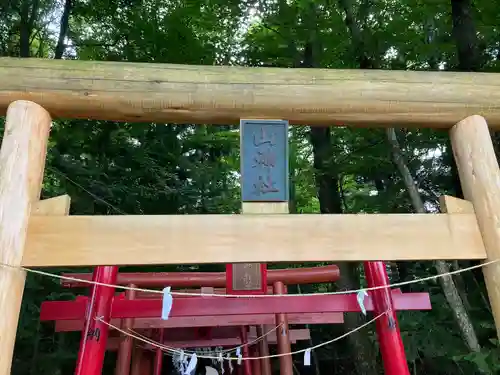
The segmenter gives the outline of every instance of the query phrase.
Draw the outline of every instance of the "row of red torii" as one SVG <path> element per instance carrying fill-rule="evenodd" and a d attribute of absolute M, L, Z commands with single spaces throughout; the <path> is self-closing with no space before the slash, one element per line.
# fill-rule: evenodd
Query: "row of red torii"
<path fill-rule="evenodd" d="M 362 312 L 355 293 L 335 295 L 300 296 L 275 299 L 247 297 L 234 298 L 195 296 L 175 296 L 170 319 L 166 320 L 160 318 L 162 305 L 161 294 L 129 290 L 120 293 L 108 287 L 93 286 L 90 295 L 94 294 L 95 307 L 89 303 L 90 297 L 81 296 L 72 301 L 47 301 L 42 304 L 40 317 L 42 321 L 55 321 L 56 332 L 82 331 L 81 349 L 76 374 L 92 375 L 102 363 L 105 351 L 118 351 L 115 375 L 161 375 L 165 370 L 164 353 L 161 349 L 136 341 L 131 336 L 111 332 L 108 340 L 109 326 L 95 320 L 95 316 L 102 316 L 114 325 L 126 331 L 131 329 L 159 343 L 180 350 L 209 347 L 233 348 L 241 345 L 243 357 L 265 357 L 269 355 L 269 344 L 277 344 L 277 353 L 291 353 L 291 344 L 311 339 L 309 329 L 289 329 L 289 325 L 320 324 L 342 324 L 344 312 Z M 130 273 L 117 273 L 117 267 L 97 267 L 94 274 L 65 274 L 65 276 L 83 280 L 91 280 L 137 288 L 160 288 L 168 284 L 178 291 L 205 294 L 226 294 L 226 283 L 233 283 L 224 272 Z M 341 276 L 336 265 L 322 267 L 269 270 L 266 274 L 266 293 L 285 294 L 287 285 L 336 282 Z M 370 292 L 364 304 L 367 311 L 372 311 L 376 314 L 383 312 L 391 305 L 396 310 L 423 310 L 431 308 L 428 293 L 403 293 L 397 289 L 390 292 L 383 290 Z M 233 364 L 240 375 L 271 374 L 271 362 L 268 357 L 258 360 L 242 360 L 241 365 Z M 366 262 L 365 269 L 369 286 L 384 285 L 389 281 L 383 263 Z M 382 344 L 399 331 L 397 325 L 380 325 L 376 328 L 384 351 L 390 349 Z M 279 357 L 280 374 L 289 375 L 292 368 L 292 356 Z M 89 286 L 86 282 L 62 281 L 65 287 L 79 288 Z M 270 335 L 265 335 L 278 326 L 283 328 Z M 243 344 L 257 340 L 254 344 Z"/>

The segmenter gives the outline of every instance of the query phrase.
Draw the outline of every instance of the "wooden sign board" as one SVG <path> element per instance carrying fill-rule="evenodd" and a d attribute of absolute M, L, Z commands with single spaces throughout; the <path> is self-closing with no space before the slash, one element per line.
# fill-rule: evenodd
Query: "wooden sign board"
<path fill-rule="evenodd" d="M 244 295 L 261 294 L 267 294 L 267 267 L 265 263 L 238 263 L 234 264 L 226 264 L 226 288 L 227 294 L 240 294 Z"/>
<path fill-rule="evenodd" d="M 281 120 L 240 120 L 241 167 L 241 182 L 242 202 L 287 202 L 289 197 L 288 174 L 288 122 Z M 242 263 L 240 264 L 228 264 L 226 268 L 227 292 L 231 294 L 265 294 L 267 290 L 267 264 L 253 263 Z M 243 209 L 243 214 L 249 214 Z"/>
<path fill-rule="evenodd" d="M 284 202 L 289 200 L 288 151 L 288 122 L 281 120 L 240 120 L 241 174 L 242 202 Z"/>

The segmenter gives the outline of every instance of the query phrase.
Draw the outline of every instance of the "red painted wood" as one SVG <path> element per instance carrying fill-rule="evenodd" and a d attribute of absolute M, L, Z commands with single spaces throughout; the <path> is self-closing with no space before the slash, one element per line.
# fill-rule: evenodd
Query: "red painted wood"
<path fill-rule="evenodd" d="M 275 334 L 277 338 L 278 348 L 278 354 L 282 354 L 291 353 L 291 347 L 288 321 L 287 314 L 281 313 L 276 314 L 276 325 L 281 327 L 277 330 L 276 330 Z M 291 354 L 286 355 L 282 355 L 278 358 L 279 362 L 279 369 L 280 375 L 293 375 L 293 362 Z M 281 282 L 276 282 L 273 286 L 274 290 L 274 294 L 278 295 L 282 295 L 287 294 L 286 286 Z"/>
<path fill-rule="evenodd" d="M 118 285 L 136 284 L 140 287 L 163 287 L 167 285 L 174 287 L 200 287 L 204 286 L 219 287 L 226 287 L 226 272 L 185 272 L 171 273 L 165 272 L 163 273 L 119 273 L 117 280 Z M 340 279 L 340 274 L 338 266 L 334 265 L 329 266 L 306 268 L 272 270 L 268 270 L 267 275 L 267 283 L 270 285 L 277 281 L 281 281 L 286 284 L 298 284 L 319 283 L 334 282 Z M 92 275 L 88 273 L 66 273 L 62 275 L 79 279 L 91 280 Z M 89 287 L 87 283 L 62 280 L 61 285 L 68 287 Z"/>
<path fill-rule="evenodd" d="M 142 373 L 143 363 L 145 359 L 144 357 L 145 357 L 146 352 L 142 347 L 138 346 L 137 345 L 134 349 L 132 359 L 131 371 L 131 375 L 143 375 Z M 108 345 L 109 347 L 109 343 L 108 341 Z"/>
<path fill-rule="evenodd" d="M 207 340 L 198 340 L 176 341 L 164 341 L 164 345 L 173 348 L 185 349 L 188 348 L 216 347 L 223 347 L 227 348 L 234 347 L 241 345 L 241 339 L 233 337 L 234 338 L 223 338 Z M 119 346 L 119 337 L 110 337 L 107 344 L 107 351 L 117 351 Z M 141 343 L 141 345 L 144 344 L 144 348 L 152 350 L 156 348 L 149 344 Z M 296 345 L 297 341 L 307 340 L 309 339 L 293 339 L 292 337 L 291 343 Z M 270 345 L 276 345 L 276 339 L 268 341 Z"/>
<path fill-rule="evenodd" d="M 134 329 L 150 328 L 169 328 L 200 327 L 234 326 L 245 325 L 272 325 L 274 328 L 275 316 L 272 314 L 260 314 L 255 316 L 243 315 L 202 316 L 200 317 L 175 317 L 168 320 L 162 320 L 159 318 L 146 318 L 134 319 L 133 326 Z M 344 318 L 343 313 L 309 313 L 301 314 L 288 314 L 289 324 L 340 324 L 344 322 Z M 75 320 L 57 320 L 55 326 L 55 332 L 61 332 L 78 331 L 83 328 L 83 321 Z M 120 319 L 114 319 L 110 322 L 117 327 L 120 323 Z"/>
<path fill-rule="evenodd" d="M 279 296 L 273 296 L 262 298 L 254 298 L 250 297 L 238 298 L 208 297 L 174 298 L 170 317 L 194 316 L 247 315 L 264 314 L 293 313 L 344 312 L 359 312 L 360 308 L 355 294 L 349 295 L 316 295 L 283 297 Z M 162 299 L 123 300 L 115 298 L 113 302 L 111 318 L 148 318 L 161 316 Z M 84 318 L 86 303 L 80 299 L 73 301 L 46 301 L 42 303 L 40 317 L 41 321 L 54 320 L 80 320 Z M 394 306 L 396 310 L 423 310 L 432 309 L 428 293 L 393 293 Z M 365 305 L 368 312 L 373 310 L 372 299 L 367 297 Z"/>
<path fill-rule="evenodd" d="M 252 370 L 252 375 L 261 375 L 261 365 L 260 360 L 251 360 L 250 363 Z M 261 357 L 259 349 L 259 346 L 255 345 L 251 347 L 251 356 L 255 358 Z"/>
<path fill-rule="evenodd" d="M 397 317 L 393 305 L 393 299 L 397 294 L 388 293 L 387 289 L 380 289 L 372 292 L 372 297 L 374 305 L 374 314 L 378 315 L 382 313 L 388 312 L 376 321 L 376 329 L 382 360 L 386 375 L 410 375 L 404 347 L 399 329 Z M 385 286 L 389 284 L 389 279 L 387 273 L 385 264 L 382 262 L 365 262 L 364 265 L 367 282 L 369 287 Z"/>
<path fill-rule="evenodd" d="M 130 336 L 122 335 L 120 345 L 117 356 L 115 371 L 115 375 L 129 375 L 131 366 L 133 346 L 133 340 Z M 134 320 L 132 317 L 127 319 L 119 320 L 115 320 L 114 325 L 119 326 L 123 330 L 127 331 L 134 327 Z M 126 291 L 124 298 L 131 300 L 135 299 L 137 294 L 135 290 L 131 289 Z M 130 287 L 134 288 L 136 286 L 131 283 Z"/>
<path fill-rule="evenodd" d="M 154 375 L 162 375 L 163 359 L 163 354 L 164 356 L 162 349 L 158 348 L 156 348 L 155 352 L 154 371 Z M 165 330 L 160 330 L 160 334 L 159 341 L 163 343 L 164 331 Z"/>
<path fill-rule="evenodd" d="M 101 375 L 106 348 L 106 344 L 108 337 L 109 327 L 105 322 L 110 322 L 110 312 L 113 302 L 114 292 L 114 288 L 99 285 L 95 285 L 91 292 L 92 296 L 84 331 L 82 331 L 82 336 L 75 371 L 75 375 Z M 118 271 L 118 267 L 114 266 L 98 266 L 94 272 L 94 279 L 98 282 L 108 284 L 115 284 Z M 95 319 L 100 316 L 104 322 Z"/>
<path fill-rule="evenodd" d="M 190 289 L 183 289 L 175 290 L 175 292 L 186 293 L 190 293 L 194 295 L 176 295 L 177 298 L 186 298 L 199 297 L 200 294 L 203 294 L 202 290 L 208 289 L 205 287 L 200 288 Z M 151 292 L 137 292 L 137 298 L 140 299 L 153 298 L 158 298 L 158 294 Z M 229 294 L 226 292 L 226 288 L 212 288 L 212 293 L 205 292 L 205 294 L 211 294 L 224 295 Z M 265 294 L 273 294 L 272 291 L 273 291 L 272 286 L 268 286 Z M 120 296 L 124 295 L 124 292 L 119 293 Z M 239 294 L 238 292 L 234 294 Z"/>
<path fill-rule="evenodd" d="M 250 357 L 250 353 L 249 346 L 245 345 L 250 341 L 248 337 L 247 327 L 243 326 L 240 327 L 240 332 L 241 344 L 245 346 L 242 347 L 242 353 L 241 353 L 243 358 L 248 358 Z M 250 361 L 248 360 L 244 360 L 243 363 L 244 375 L 252 375 L 252 371 Z"/>

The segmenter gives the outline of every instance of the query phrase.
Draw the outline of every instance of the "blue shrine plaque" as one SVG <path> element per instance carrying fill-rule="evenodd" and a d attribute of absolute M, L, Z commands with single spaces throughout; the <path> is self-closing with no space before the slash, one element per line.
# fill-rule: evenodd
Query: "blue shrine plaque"
<path fill-rule="evenodd" d="M 251 202 L 284 202 L 289 200 L 288 151 L 288 121 L 282 120 L 240 120 L 241 154 L 241 171 L 242 201 Z"/>

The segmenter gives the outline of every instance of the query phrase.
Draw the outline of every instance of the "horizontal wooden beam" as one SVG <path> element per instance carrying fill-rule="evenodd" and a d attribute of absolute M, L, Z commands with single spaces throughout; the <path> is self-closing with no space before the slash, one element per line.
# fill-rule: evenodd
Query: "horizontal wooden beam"
<path fill-rule="evenodd" d="M 241 326 L 220 326 L 216 327 L 204 327 L 201 329 L 195 327 L 181 328 L 170 328 L 164 330 L 164 341 L 189 341 L 203 338 L 207 339 L 234 338 L 240 338 Z M 152 329 L 133 329 L 144 336 L 153 337 L 154 341 L 161 341 Z M 251 327 L 246 327 L 248 336 L 255 338 L 257 337 L 256 327 L 250 326 Z M 264 331 L 267 332 L 275 330 L 276 324 L 263 326 Z M 110 336 L 119 337 L 123 335 L 117 330 L 110 330 Z M 308 328 L 301 330 L 295 330 L 306 334 L 310 333 Z M 119 327 L 119 325 L 111 324 Z M 273 337 L 277 337 L 275 333 Z"/>
<path fill-rule="evenodd" d="M 190 298 L 174 298 L 170 317 L 240 315 L 272 314 L 283 313 L 311 313 L 334 312 L 360 312 L 361 310 L 355 294 L 348 294 L 344 295 L 314 295 L 281 297 L 283 296 L 271 296 L 263 298 L 194 297 Z M 111 318 L 153 318 L 161 316 L 162 304 L 162 299 L 141 299 L 128 300 L 114 299 L 112 307 Z M 79 320 L 84 319 L 87 307 L 87 302 L 83 299 L 72 301 L 46 301 L 41 304 L 40 320 Z M 429 295 L 425 293 L 393 293 L 394 309 L 399 310 L 420 310 L 431 309 Z M 373 304 L 370 297 L 365 300 L 365 307 L 367 311 L 373 311 Z"/>
<path fill-rule="evenodd" d="M 469 115 L 476 114 L 484 116 L 492 128 L 500 129 L 500 75 L 491 73 L 433 72 L 360 70 L 292 69 L 207 66 L 36 59 L 0 58 L 0 111 L 3 115 L 9 103 L 19 99 L 31 100 L 45 107 L 54 118 L 76 118 L 138 122 L 160 122 L 216 124 L 237 124 L 240 118 L 273 118 L 289 120 L 291 124 L 328 125 L 394 126 L 448 128 Z"/>
<path fill-rule="evenodd" d="M 200 339 L 190 340 L 171 340 L 167 335 L 167 340 L 163 340 L 163 345 L 173 348 L 188 348 L 219 347 L 235 347 L 241 345 L 241 337 L 223 338 Z M 289 329 L 290 341 L 293 345 L 298 341 L 310 340 L 310 333 L 308 329 Z M 119 344 L 122 339 L 121 337 L 110 337 L 108 340 L 106 350 L 110 351 L 114 351 L 118 350 Z M 275 345 L 277 342 L 277 336 L 272 334 L 267 337 L 268 344 Z M 248 341 L 250 342 L 257 339 L 257 335 L 248 335 Z M 143 347 L 147 349 L 153 349 L 156 348 L 149 344 L 144 344 Z"/>
<path fill-rule="evenodd" d="M 191 317 L 174 317 L 164 321 L 160 318 L 137 318 L 133 320 L 133 329 L 165 328 L 207 327 L 241 326 L 242 325 L 275 325 L 275 314 L 259 314 L 254 316 L 244 315 L 231 315 L 213 316 Z M 343 313 L 336 312 L 332 313 L 311 313 L 287 314 L 289 324 L 339 324 L 344 322 L 344 317 Z M 57 320 L 55 326 L 55 332 L 81 331 L 84 326 L 84 320 Z M 121 319 L 114 319 L 110 322 L 116 326 L 120 326 Z"/>
<path fill-rule="evenodd" d="M 226 276 L 226 272 L 161 272 L 149 273 L 145 272 L 131 273 L 119 272 L 116 283 L 119 285 L 126 285 L 133 284 L 139 287 L 163 287 L 166 285 L 173 287 L 213 287 L 224 288 L 218 292 L 225 294 Z M 334 265 L 328 265 L 319 267 L 280 269 L 267 270 L 267 279 L 268 285 L 272 285 L 277 280 L 289 285 L 294 284 L 322 283 L 335 282 L 340 278 L 340 274 L 338 266 Z M 92 280 L 92 274 L 88 273 L 66 273 L 62 276 L 69 277 L 81 280 Z M 65 287 L 87 287 L 91 285 L 87 283 L 69 280 L 61 280 L 61 285 Z M 272 294 L 272 288 L 270 294 Z"/>
<path fill-rule="evenodd" d="M 485 252 L 474 214 L 394 214 L 360 215 L 273 215 L 195 215 L 143 216 L 107 216 L 31 217 L 22 265 L 28 267 L 110 265 L 233 263 L 243 262 L 282 262 L 392 260 L 485 259 Z"/>

